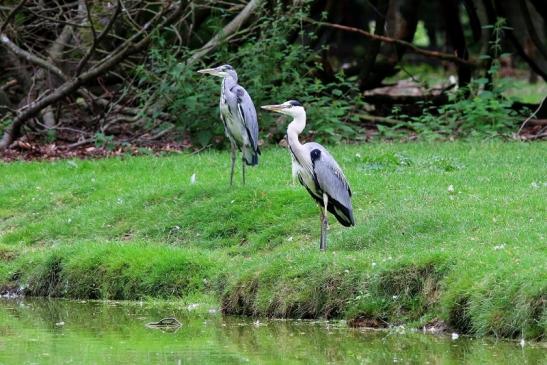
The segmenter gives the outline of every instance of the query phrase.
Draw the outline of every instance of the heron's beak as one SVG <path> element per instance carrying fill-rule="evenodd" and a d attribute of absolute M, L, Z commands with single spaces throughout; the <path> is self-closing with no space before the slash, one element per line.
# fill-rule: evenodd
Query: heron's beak
<path fill-rule="evenodd" d="M 280 104 L 282 105 L 269 105 L 261 106 L 262 109 L 275 112 L 281 113 L 281 112 L 288 106 Z"/>
<path fill-rule="evenodd" d="M 197 71 L 198 73 L 203 74 L 208 74 L 215 75 L 217 72 L 216 68 L 210 68 L 208 69 L 202 69 Z"/>

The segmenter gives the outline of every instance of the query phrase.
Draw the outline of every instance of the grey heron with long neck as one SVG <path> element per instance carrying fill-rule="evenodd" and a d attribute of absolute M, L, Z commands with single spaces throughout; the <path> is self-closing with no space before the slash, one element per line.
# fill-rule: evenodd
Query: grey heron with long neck
<path fill-rule="evenodd" d="M 220 111 L 220 118 L 223 123 L 226 135 L 230 141 L 231 145 L 231 161 L 230 184 L 231 186 L 233 183 L 234 168 L 238 148 L 242 153 L 242 170 L 243 184 L 245 184 L 245 165 L 253 166 L 258 164 L 258 155 L 260 152 L 258 145 L 258 126 L 256 110 L 249 94 L 243 87 L 238 84 L 238 75 L 232 66 L 228 65 L 224 65 L 214 68 L 204 69 L 197 71 L 202 74 L 208 74 L 222 78 L 221 92 L 219 105 Z"/>
<path fill-rule="evenodd" d="M 313 199 L 319 204 L 321 213 L 321 230 L 320 249 L 325 250 L 327 246 L 327 237 L 328 221 L 327 212 L 331 212 L 344 227 L 355 226 L 351 199 L 352 193 L 349 185 L 338 163 L 322 145 L 312 142 L 301 144 L 298 138 L 306 126 L 306 112 L 301 103 L 295 100 L 291 100 L 279 105 L 262 106 L 263 109 L 287 115 L 293 118 L 287 129 L 287 135 L 289 148 L 292 155 L 293 170 L 297 175 L 300 182 L 307 190 Z"/>

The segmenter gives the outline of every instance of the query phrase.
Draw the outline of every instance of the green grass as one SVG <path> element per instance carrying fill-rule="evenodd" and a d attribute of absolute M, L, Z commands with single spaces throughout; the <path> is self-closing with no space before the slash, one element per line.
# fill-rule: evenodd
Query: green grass
<path fill-rule="evenodd" d="M 320 317 L 373 320 L 382 323 L 418 326 L 440 318 L 458 332 L 505 337 L 544 338 L 547 325 L 547 247 L 546 243 L 547 159 L 545 144 L 459 142 L 440 144 L 377 144 L 330 147 L 352 184 L 356 227 L 346 229 L 330 218 L 329 251 L 319 252 L 319 211 L 302 187 L 290 185 L 290 157 L 285 149 L 266 149 L 257 168 L 248 169 L 247 186 L 228 186 L 229 155 L 224 153 L 79 161 L 0 164 L 0 285 L 25 287 L 29 294 L 82 298 L 124 299 L 209 297 L 217 299 L 225 313 L 298 318 Z M 196 184 L 190 185 L 190 176 L 196 173 Z"/>

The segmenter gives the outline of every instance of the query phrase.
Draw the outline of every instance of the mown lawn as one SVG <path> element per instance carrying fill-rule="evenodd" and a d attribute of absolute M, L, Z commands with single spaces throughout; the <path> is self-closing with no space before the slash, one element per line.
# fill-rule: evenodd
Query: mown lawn
<path fill-rule="evenodd" d="M 285 149 L 275 148 L 264 150 L 259 167 L 247 170 L 247 186 L 241 187 L 239 169 L 234 189 L 228 186 L 229 154 L 213 152 L 155 157 L 134 157 L 93 161 L 25 162 L 0 165 L 0 286 L 25 289 L 28 294 L 83 298 L 133 299 L 150 297 L 216 300 L 226 313 L 298 318 L 337 317 L 367 324 L 401 324 L 419 326 L 441 320 L 460 333 L 543 339 L 547 325 L 547 213 L 547 144 L 457 142 L 440 144 L 374 144 L 330 147 L 352 185 L 356 228 L 343 228 L 331 215 L 328 252 L 318 252 L 320 226 L 318 209 L 301 186 L 291 186 L 290 157 Z M 195 185 L 189 182 L 195 173 Z"/>

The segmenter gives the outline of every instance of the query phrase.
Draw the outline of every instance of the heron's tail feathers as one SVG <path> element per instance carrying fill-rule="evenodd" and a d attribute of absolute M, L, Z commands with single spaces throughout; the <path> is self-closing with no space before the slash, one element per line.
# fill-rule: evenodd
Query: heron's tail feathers
<path fill-rule="evenodd" d="M 253 148 L 249 146 L 250 147 L 244 147 L 242 153 L 243 151 L 243 158 L 246 164 L 246 165 L 253 166 L 258 164 L 258 154 L 261 154 L 260 153 L 259 149 L 253 150 Z"/>
<path fill-rule="evenodd" d="M 331 212 L 336 217 L 340 224 L 346 227 L 354 226 L 355 222 L 352 209 L 351 204 L 349 206 L 345 206 L 336 201 L 330 200 L 327 208 L 329 212 Z"/>

